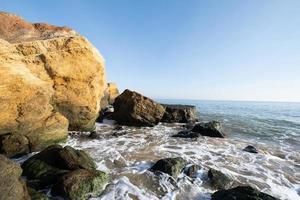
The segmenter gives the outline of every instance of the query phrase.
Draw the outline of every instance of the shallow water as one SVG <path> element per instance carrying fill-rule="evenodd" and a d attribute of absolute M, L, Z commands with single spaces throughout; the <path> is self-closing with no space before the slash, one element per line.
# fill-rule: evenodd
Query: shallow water
<path fill-rule="evenodd" d="M 115 130 L 110 120 L 103 124 L 97 124 L 97 133 L 101 134 L 101 138 L 95 139 L 89 139 L 87 133 L 72 132 L 67 143 L 63 144 L 88 151 L 95 160 L 99 169 L 110 174 L 112 180 L 101 196 L 92 200 L 109 200 L 138 199 L 143 200 L 154 199 L 184 199 L 209 200 L 211 195 L 215 191 L 210 187 L 207 175 L 208 168 L 215 168 L 230 175 L 241 184 L 250 185 L 264 192 L 281 199 L 300 200 L 300 121 L 300 104 L 236 102 L 190 101 L 163 101 L 169 103 L 178 103 L 193 104 L 197 106 L 201 121 L 218 120 L 222 122 L 227 138 L 223 139 L 204 137 L 193 139 L 171 138 L 172 135 L 183 129 L 181 124 L 160 124 L 151 128 L 136 128 L 123 126 L 123 130 Z M 156 175 L 148 170 L 159 158 L 181 156 L 192 164 L 202 165 L 202 169 L 198 171 L 197 178 L 192 179 L 181 173 L 176 181 L 167 175 Z M 241 150 L 248 145 L 255 145 L 259 150 L 260 154 L 252 154 Z"/>

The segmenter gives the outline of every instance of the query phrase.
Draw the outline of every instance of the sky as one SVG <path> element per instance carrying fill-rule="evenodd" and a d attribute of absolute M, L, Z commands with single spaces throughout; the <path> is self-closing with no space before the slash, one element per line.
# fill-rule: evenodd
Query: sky
<path fill-rule="evenodd" d="M 97 47 L 106 60 L 106 76 L 108 81 L 117 83 L 121 92 L 127 88 L 137 91 L 147 96 L 158 99 L 194 99 L 217 100 L 293 101 L 300 102 L 300 0 L 166 0 L 69 0 L 53 0 L 49 1 L 27 0 L 1 0 L 0 7 L 2 11 L 11 12 L 19 15 L 31 22 L 45 22 L 56 25 L 71 27 L 84 36 Z"/>

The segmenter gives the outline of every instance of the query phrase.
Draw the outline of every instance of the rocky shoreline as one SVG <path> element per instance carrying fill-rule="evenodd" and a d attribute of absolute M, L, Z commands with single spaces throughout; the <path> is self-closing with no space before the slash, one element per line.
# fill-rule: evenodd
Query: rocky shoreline
<path fill-rule="evenodd" d="M 127 89 L 120 95 L 116 85 L 105 81 L 104 60 L 96 48 L 85 38 L 69 28 L 38 23 L 32 24 L 15 15 L 0 12 L 0 73 L 1 77 L 0 84 L 0 112 L 0 178 L 0 200 L 23 200 L 32 199 L 37 200 L 62 198 L 76 200 L 82 200 L 100 196 L 110 184 L 111 179 L 108 173 L 98 170 L 94 160 L 87 152 L 67 146 L 64 147 L 56 144 L 67 139 L 69 131 L 88 132 L 90 139 L 99 139 L 103 133 L 95 131 L 95 121 L 101 122 L 105 119 L 111 119 L 117 122 L 115 138 L 127 132 L 122 130 L 122 126 L 131 127 L 154 127 L 160 123 L 181 123 L 185 124 L 182 130 L 172 136 L 178 140 L 189 138 L 209 137 L 222 139 L 226 136 L 220 123 L 216 121 L 206 122 L 199 122 L 196 107 L 191 105 L 179 105 L 161 104 L 134 91 Z M 220 169 L 211 168 L 206 172 L 209 178 L 208 183 L 216 192 L 211 195 L 212 200 L 225 200 L 229 199 L 270 200 L 275 198 L 245 184 L 239 183 Z M 147 169 L 156 176 L 167 175 L 171 181 L 177 182 L 179 173 L 183 173 L 193 181 L 196 177 L 197 171 L 201 170 L 202 166 L 193 164 L 180 157 L 168 157 L 159 160 Z M 20 165 L 14 162 L 8 158 L 16 158 L 28 154 L 33 155 Z M 246 146 L 244 151 L 250 153 L 261 153 L 254 146 Z"/>

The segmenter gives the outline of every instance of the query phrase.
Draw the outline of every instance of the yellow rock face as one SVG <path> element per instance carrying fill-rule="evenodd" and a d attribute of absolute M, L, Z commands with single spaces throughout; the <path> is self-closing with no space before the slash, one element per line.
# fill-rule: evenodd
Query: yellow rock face
<path fill-rule="evenodd" d="M 38 149 L 47 144 L 63 139 L 67 137 L 67 130 L 80 130 L 87 131 L 93 129 L 96 118 L 100 109 L 100 103 L 106 84 L 104 73 L 104 60 L 97 50 L 87 39 L 72 32 L 69 36 L 61 35 L 45 39 L 36 38 L 22 42 L 12 43 L 0 39 L 0 135 L 14 133 L 21 133 L 27 137 L 33 149 Z"/>
<path fill-rule="evenodd" d="M 120 94 L 118 89 L 116 83 L 107 83 L 107 86 L 104 91 L 104 95 L 101 100 L 101 108 L 105 108 L 106 106 L 111 105 L 114 103 L 116 97 Z"/>

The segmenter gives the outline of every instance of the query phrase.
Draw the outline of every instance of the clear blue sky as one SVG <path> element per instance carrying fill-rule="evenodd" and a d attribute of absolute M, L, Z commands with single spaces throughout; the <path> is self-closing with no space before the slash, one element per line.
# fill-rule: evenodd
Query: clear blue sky
<path fill-rule="evenodd" d="M 106 59 L 107 80 L 119 83 L 120 90 L 127 88 L 133 89 L 154 98 L 206 99 L 225 100 L 261 100 L 284 101 L 300 101 L 300 0 L 294 0 L 166 0 L 92 0 L 88 1 L 64 0 L 39 1 L 34 0 L 1 0 L 0 5 L 1 10 L 15 13 L 32 22 L 46 22 L 57 25 L 65 25 L 71 27 L 89 39 L 100 51 Z"/>

